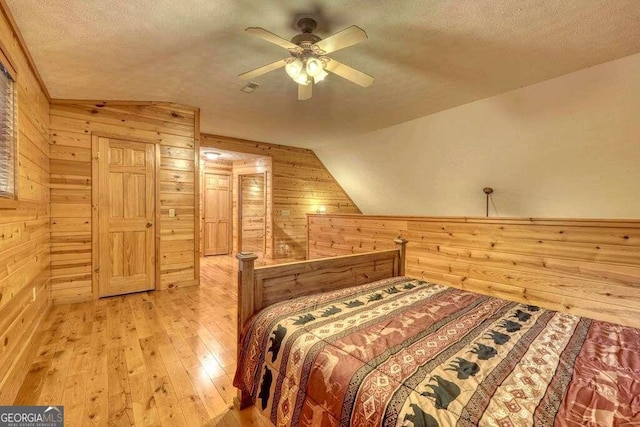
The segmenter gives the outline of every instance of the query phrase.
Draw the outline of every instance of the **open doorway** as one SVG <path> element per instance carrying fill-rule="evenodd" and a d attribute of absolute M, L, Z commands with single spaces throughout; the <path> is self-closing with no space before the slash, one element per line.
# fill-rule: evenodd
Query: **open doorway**
<path fill-rule="evenodd" d="M 203 147 L 201 151 L 200 170 L 200 255 L 206 257 L 220 255 L 230 255 L 240 252 L 254 252 L 261 258 L 272 258 L 272 198 L 271 181 L 272 165 L 270 157 Z"/>
<path fill-rule="evenodd" d="M 238 179 L 238 252 L 251 252 L 255 253 L 260 257 L 264 256 L 266 248 L 266 179 L 266 173 L 255 173 L 251 174 L 239 174 Z"/>

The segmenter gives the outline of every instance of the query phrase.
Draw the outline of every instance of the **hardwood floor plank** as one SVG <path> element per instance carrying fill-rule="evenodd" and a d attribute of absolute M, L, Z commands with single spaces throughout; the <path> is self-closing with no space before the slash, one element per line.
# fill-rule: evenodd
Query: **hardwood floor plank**
<path fill-rule="evenodd" d="M 92 334 L 90 336 L 92 340 L 88 356 L 89 364 L 85 386 L 85 392 L 83 424 L 106 426 L 108 421 L 108 384 L 108 357 L 107 350 L 108 342 L 106 324 L 107 319 L 104 302 L 100 301 L 100 304 L 95 304 L 95 310 Z"/>
<path fill-rule="evenodd" d="M 34 405 L 40 395 L 44 378 L 52 363 L 53 362 L 49 359 L 41 361 L 35 361 L 31 366 L 19 390 L 13 403 L 13 405 L 17 405 L 21 406 L 28 405 Z"/>
<path fill-rule="evenodd" d="M 36 347 L 13 405 L 53 404 L 65 406 L 65 425 L 131 426 L 270 426 L 254 407 L 239 411 L 232 405 L 237 390 L 231 385 L 236 367 L 236 286 L 237 264 L 233 256 L 215 256 L 201 259 L 202 278 L 200 286 L 106 298 L 91 302 L 54 306 L 35 334 Z M 268 260 L 259 260 L 259 265 L 274 264 Z"/>
<path fill-rule="evenodd" d="M 197 358 L 200 366 L 196 366 L 196 368 L 201 367 L 205 369 L 207 373 L 214 376 L 218 374 L 218 376 L 224 373 L 222 367 L 209 349 L 202 340 L 197 336 L 185 338 L 185 340 Z"/>
<path fill-rule="evenodd" d="M 123 346 L 108 349 L 108 397 L 109 425 L 135 425 L 129 380 L 124 351 Z"/>
<path fill-rule="evenodd" d="M 62 404 L 64 407 L 65 421 L 66 425 L 79 426 L 83 424 L 85 397 L 86 378 L 84 374 L 79 373 L 67 377 L 63 395 Z"/>
<path fill-rule="evenodd" d="M 62 401 L 66 381 L 69 370 L 70 361 L 73 354 L 73 344 L 66 348 L 58 348 L 55 353 L 50 367 L 43 379 L 43 383 L 38 402 L 39 405 L 55 405 Z"/>
<path fill-rule="evenodd" d="M 224 400 L 217 390 L 210 378 L 208 372 L 202 367 L 198 368 L 192 368 L 187 371 L 190 379 L 207 412 L 210 419 L 214 419 L 215 417 L 219 416 L 231 408 Z"/>
<path fill-rule="evenodd" d="M 109 415 L 108 409 L 109 399 L 106 348 L 102 347 L 103 351 L 99 357 L 100 360 L 95 365 L 95 369 L 92 373 L 87 382 L 84 409 L 83 423 L 101 426 L 107 426 Z"/>
<path fill-rule="evenodd" d="M 145 338 L 153 335 L 154 331 L 154 328 L 146 314 L 146 312 L 153 309 L 153 303 L 142 296 L 146 294 L 134 294 L 129 300 L 129 304 L 133 314 L 138 338 Z"/>
<path fill-rule="evenodd" d="M 209 424 L 210 420 L 204 406 L 197 395 L 190 395 L 178 401 L 178 404 L 182 411 L 186 421 L 189 426 L 204 426 Z"/>
<path fill-rule="evenodd" d="M 88 373 L 90 369 L 92 356 L 91 350 L 93 341 L 91 335 L 86 336 L 80 336 L 75 343 L 72 356 L 72 359 L 70 363 L 70 369 L 75 373 Z"/>
<path fill-rule="evenodd" d="M 144 370 L 143 372 L 129 376 L 133 411 L 135 421 L 135 425 L 154 426 L 160 426 L 161 424 L 159 415 L 156 409 L 156 401 L 150 385 L 149 379 Z"/>
<path fill-rule="evenodd" d="M 177 399 L 185 419 L 189 425 L 205 425 L 209 419 L 206 410 L 192 384 L 187 371 L 181 362 L 176 362 L 171 364 L 167 365 L 167 369 L 176 394 Z"/>
<path fill-rule="evenodd" d="M 234 399 L 237 395 L 237 389 L 233 387 L 232 382 L 233 382 L 233 378 L 227 374 L 226 374 L 213 380 L 214 385 L 224 400 L 227 404 L 232 405 Z"/>
<path fill-rule="evenodd" d="M 136 327 L 126 328 L 124 352 L 129 376 L 134 376 L 146 372 L 146 369 L 142 352 L 140 345 L 140 338 L 138 337 Z"/>
<path fill-rule="evenodd" d="M 162 427 L 190 427 L 184 417 L 174 394 L 173 396 L 157 399 L 156 400 L 157 410 L 159 414 Z"/>
<path fill-rule="evenodd" d="M 168 376 L 165 365 L 159 352 L 154 335 L 140 339 L 140 345 L 147 376 L 151 381 Z"/>
<path fill-rule="evenodd" d="M 178 356 L 184 367 L 189 368 L 198 366 L 200 363 L 198 359 L 193 352 L 189 347 L 186 341 L 180 332 L 169 335 L 169 338 L 175 349 Z"/>
<path fill-rule="evenodd" d="M 159 332 L 154 335 L 154 339 L 157 345 L 158 352 L 161 356 L 162 360 L 165 365 L 179 361 L 179 358 L 177 352 L 167 334 L 163 332 Z"/>

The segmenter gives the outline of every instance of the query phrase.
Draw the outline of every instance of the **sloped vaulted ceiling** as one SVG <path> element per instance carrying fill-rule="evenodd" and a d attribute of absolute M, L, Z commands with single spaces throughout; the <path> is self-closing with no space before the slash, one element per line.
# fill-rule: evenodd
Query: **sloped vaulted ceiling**
<path fill-rule="evenodd" d="M 312 148 L 359 135 L 598 64 L 640 51 L 640 7 L 637 0 L 437 0 L 339 1 L 189 0 L 99 0 L 6 0 L 53 98 L 152 100 L 177 102 L 202 107 L 202 132 Z M 261 86 L 251 95 L 239 91 L 243 84 L 236 75 L 286 56 L 286 51 L 243 33 L 247 26 L 261 26 L 288 39 L 296 34 L 295 19 L 306 14 L 319 20 L 318 32 L 323 38 L 352 24 L 366 29 L 370 40 L 335 53 L 333 57 L 376 77 L 373 87 L 363 89 L 333 75 L 315 88 L 313 100 L 297 102 L 295 86 L 282 69 L 255 79 Z"/>
<path fill-rule="evenodd" d="M 371 214 L 396 214 L 442 216 L 484 216 L 486 199 L 482 187 L 493 187 L 489 209 L 490 216 L 565 218 L 640 218 L 640 141 L 640 53 L 529 86 L 460 106 L 344 141 L 316 149 L 317 154 L 362 211 Z"/>

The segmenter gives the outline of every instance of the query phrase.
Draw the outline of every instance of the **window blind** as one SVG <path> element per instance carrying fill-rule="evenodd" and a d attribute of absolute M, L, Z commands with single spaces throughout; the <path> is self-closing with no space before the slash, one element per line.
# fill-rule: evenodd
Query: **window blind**
<path fill-rule="evenodd" d="M 14 108 L 14 82 L 6 68 L 0 62 L 0 197 L 14 198 L 15 192 L 15 169 L 16 165 L 15 158 L 16 154 Z"/>

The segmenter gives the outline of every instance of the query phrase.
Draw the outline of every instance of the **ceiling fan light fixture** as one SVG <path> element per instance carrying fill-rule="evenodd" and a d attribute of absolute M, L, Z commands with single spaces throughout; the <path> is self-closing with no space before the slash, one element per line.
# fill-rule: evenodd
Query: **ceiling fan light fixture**
<path fill-rule="evenodd" d="M 316 84 L 325 79 L 328 75 L 328 74 L 323 68 L 319 73 L 314 76 L 313 75 L 314 83 Z"/>
<path fill-rule="evenodd" d="M 288 75 L 293 79 L 295 80 L 300 75 L 303 70 L 304 66 L 303 62 L 300 58 L 296 58 L 296 59 L 290 62 L 285 66 L 285 70 Z"/>
<path fill-rule="evenodd" d="M 323 71 L 323 65 L 322 61 L 317 58 L 313 57 L 310 58 L 306 60 L 306 70 L 307 74 L 311 77 L 315 77 Z"/>
<path fill-rule="evenodd" d="M 307 85 L 310 81 L 309 77 L 305 71 L 303 69 L 299 74 L 298 76 L 293 79 L 296 83 L 304 85 Z"/>
<path fill-rule="evenodd" d="M 298 28 L 303 32 L 288 40 L 259 27 L 252 27 L 246 28 L 245 32 L 253 35 L 287 50 L 289 55 L 282 59 L 239 75 L 240 79 L 247 80 L 284 67 L 287 74 L 298 86 L 298 100 L 303 101 L 311 98 L 313 85 L 325 79 L 328 73 L 335 74 L 351 82 L 367 88 L 375 81 L 373 77 L 330 58 L 325 56 L 334 52 L 362 42 L 368 39 L 366 32 L 357 26 L 353 25 L 324 39 L 313 33 L 318 24 L 311 18 L 306 17 L 298 20 Z"/>

